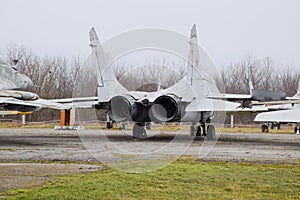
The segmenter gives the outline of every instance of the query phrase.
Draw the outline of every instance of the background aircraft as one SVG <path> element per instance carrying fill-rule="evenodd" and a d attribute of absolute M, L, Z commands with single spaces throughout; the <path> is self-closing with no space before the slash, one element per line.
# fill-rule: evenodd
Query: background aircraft
<path fill-rule="evenodd" d="M 145 126 L 147 122 L 163 123 L 174 122 L 191 122 L 191 134 L 201 135 L 201 132 L 210 139 L 214 139 L 215 135 L 215 127 L 210 123 L 213 117 L 215 111 L 223 111 L 232 110 L 241 104 L 237 103 L 209 98 L 211 93 L 218 94 L 219 91 L 212 77 L 202 72 L 199 62 L 199 50 L 197 38 L 196 26 L 194 25 L 191 30 L 189 45 L 189 50 L 187 70 L 187 75 L 176 84 L 168 88 L 153 92 L 127 91 L 117 80 L 112 69 L 106 69 L 104 64 L 99 63 L 99 59 L 105 63 L 104 51 L 93 27 L 90 32 L 90 38 L 92 50 L 92 55 L 85 61 L 91 65 L 96 66 L 98 75 L 98 104 L 94 106 L 97 109 L 105 109 L 110 119 L 115 122 L 134 121 L 133 132 L 133 137 L 147 137 Z"/>
<path fill-rule="evenodd" d="M 274 111 L 257 114 L 254 120 L 254 121 L 259 122 L 267 122 L 272 124 L 272 128 L 274 125 L 278 128 L 280 128 L 280 123 L 296 123 L 296 125 L 294 131 L 297 134 L 299 134 L 300 128 L 300 104 L 299 106 L 300 100 L 300 81 L 299 79 L 297 93 L 292 97 L 288 97 L 287 96 L 285 100 L 278 101 L 262 102 L 253 103 L 256 104 L 264 104 L 270 107 L 286 109 L 287 110 Z M 263 124 L 262 127 L 262 132 L 267 132 L 269 128 L 267 124 Z"/>
<path fill-rule="evenodd" d="M 11 66 L 6 62 L 4 58 L 0 57 L 0 106 L 5 110 L 2 114 L 19 114 L 31 112 L 36 111 L 42 108 L 64 109 L 68 109 L 67 107 L 61 104 L 55 102 L 42 99 L 36 94 L 28 91 L 34 86 L 30 78 L 25 75 L 18 72 L 16 66 Z M 6 111 L 11 111 L 10 113 Z"/>

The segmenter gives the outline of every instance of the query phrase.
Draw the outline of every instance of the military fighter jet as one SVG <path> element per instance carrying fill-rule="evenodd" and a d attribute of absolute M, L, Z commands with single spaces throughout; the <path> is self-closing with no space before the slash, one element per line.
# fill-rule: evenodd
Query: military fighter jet
<path fill-rule="evenodd" d="M 105 65 L 99 64 L 99 60 L 103 59 L 103 49 L 94 28 L 91 29 L 90 34 L 92 53 L 85 62 L 93 66 L 97 74 L 98 82 L 98 104 L 94 106 L 97 109 L 105 109 L 110 119 L 114 122 L 121 122 L 130 121 L 134 122 L 133 131 L 133 137 L 147 137 L 145 126 L 148 122 L 160 123 L 177 122 L 192 122 L 190 133 L 197 135 L 202 134 L 207 136 L 210 140 L 215 138 L 215 127 L 210 123 L 216 111 L 231 111 L 241 104 L 223 100 L 210 98 L 211 94 L 218 94 L 219 91 L 211 76 L 201 73 L 199 53 L 197 37 L 196 25 L 194 25 L 191 30 L 189 45 L 188 61 L 187 70 L 187 75 L 176 84 L 168 88 L 153 92 L 129 91 L 118 82 L 112 70 L 105 68 Z"/>
<path fill-rule="evenodd" d="M 0 56 L 0 105 L 6 112 L 3 113 L 7 114 L 10 110 L 12 114 L 18 113 L 22 113 L 27 112 L 25 113 L 36 111 L 42 108 L 65 109 L 67 109 L 67 107 L 61 104 L 44 99 L 40 99 L 38 95 L 34 93 L 27 91 L 33 88 L 33 84 L 30 78 L 25 75 L 18 72 L 15 66 L 9 65 L 4 58 Z"/>
<path fill-rule="evenodd" d="M 296 125 L 294 131 L 296 134 L 300 134 L 300 79 L 298 83 L 298 88 L 297 92 L 294 96 L 290 97 L 287 97 L 283 100 L 279 101 L 263 102 L 259 102 L 255 104 L 267 104 L 271 105 L 268 107 L 272 107 L 281 108 L 285 110 L 274 111 L 262 113 L 258 114 L 255 118 L 254 121 L 259 122 L 266 122 L 271 123 L 271 128 L 275 127 L 280 128 L 280 124 L 289 123 L 295 123 Z M 263 124 L 262 127 L 262 132 L 267 132 L 269 127 L 269 124 Z"/>

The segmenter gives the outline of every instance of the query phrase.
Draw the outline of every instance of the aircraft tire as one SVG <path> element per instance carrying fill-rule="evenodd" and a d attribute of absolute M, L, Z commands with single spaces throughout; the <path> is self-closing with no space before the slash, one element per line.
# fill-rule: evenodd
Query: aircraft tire
<path fill-rule="evenodd" d="M 106 124 L 106 128 L 109 129 L 113 128 L 113 123 L 111 122 L 107 122 Z"/>
<path fill-rule="evenodd" d="M 151 122 L 147 122 L 146 124 L 146 128 L 147 130 L 151 130 L 152 126 Z"/>
<path fill-rule="evenodd" d="M 208 125 L 207 128 L 207 139 L 210 140 L 215 140 L 216 138 L 215 133 L 215 129 L 214 125 Z"/>
<path fill-rule="evenodd" d="M 142 123 L 135 123 L 133 127 L 133 137 L 136 138 L 146 138 L 147 136 L 146 131 Z"/>
<path fill-rule="evenodd" d="M 264 133 L 268 133 L 269 131 L 269 127 L 267 126 L 269 125 L 263 124 L 261 128 L 263 134 Z"/>
<path fill-rule="evenodd" d="M 199 126 L 197 126 L 196 135 L 197 137 L 201 136 L 201 127 Z"/>
<path fill-rule="evenodd" d="M 295 135 L 296 134 L 299 134 L 300 130 L 300 127 L 298 127 L 296 126 L 294 130 Z"/>
<path fill-rule="evenodd" d="M 191 125 L 190 128 L 190 134 L 191 136 L 195 136 L 196 132 L 195 126 L 193 125 Z"/>

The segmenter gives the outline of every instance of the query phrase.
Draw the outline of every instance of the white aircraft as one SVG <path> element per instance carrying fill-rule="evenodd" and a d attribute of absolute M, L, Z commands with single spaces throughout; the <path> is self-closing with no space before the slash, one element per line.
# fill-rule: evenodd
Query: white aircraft
<path fill-rule="evenodd" d="M 145 124 L 149 122 L 161 123 L 168 122 L 191 122 L 191 134 L 201 135 L 201 128 L 203 135 L 210 139 L 215 139 L 215 126 L 210 124 L 215 112 L 220 111 L 231 111 L 241 104 L 223 100 L 211 98 L 211 94 L 220 94 L 212 78 L 206 74 L 202 72 L 198 63 L 199 59 L 200 61 L 197 37 L 196 26 L 194 25 L 191 30 L 189 45 L 190 45 L 188 58 L 189 64 L 187 67 L 187 75 L 176 84 L 168 88 L 153 92 L 127 91 L 117 80 L 112 69 L 107 69 L 103 64 L 99 64 L 99 60 L 104 58 L 100 56 L 103 50 L 94 28 L 90 30 L 90 38 L 92 50 L 92 54 L 85 62 L 97 67 L 96 71 L 98 79 L 98 104 L 94 106 L 97 109 L 105 109 L 110 119 L 114 122 L 121 122 L 130 121 L 134 122 L 133 131 L 133 137 L 147 137 L 145 128 Z M 226 97 L 233 98 L 237 95 L 231 96 L 228 93 Z"/>
<path fill-rule="evenodd" d="M 5 59 L 0 56 L 0 106 L 5 110 L 0 112 L 0 114 L 19 114 L 31 112 L 36 111 L 42 108 L 65 109 L 69 109 L 64 105 L 43 99 L 40 99 L 38 95 L 34 93 L 28 92 L 33 86 L 31 79 L 25 75 L 18 72 L 15 66 L 10 66 L 5 60 Z"/>
<path fill-rule="evenodd" d="M 268 103 L 270 107 L 286 109 L 287 110 L 274 111 L 261 113 L 257 115 L 256 116 L 254 120 L 254 121 L 259 122 L 263 122 L 274 123 L 278 126 L 280 127 L 280 123 L 296 123 L 295 132 L 297 134 L 299 134 L 300 128 L 300 104 L 299 106 L 300 100 L 300 80 L 299 80 L 297 93 L 292 97 L 287 97 L 286 100 L 279 101 L 263 102 L 255 103 L 260 105 L 264 104 L 268 105 Z M 262 131 L 264 132 L 268 130 L 268 125 L 263 123 L 262 127 Z"/>

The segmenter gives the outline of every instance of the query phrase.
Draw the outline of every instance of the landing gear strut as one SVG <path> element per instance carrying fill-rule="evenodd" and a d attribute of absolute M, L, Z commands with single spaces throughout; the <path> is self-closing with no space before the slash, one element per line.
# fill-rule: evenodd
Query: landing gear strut
<path fill-rule="evenodd" d="M 190 134 L 191 136 L 195 136 L 196 132 L 196 127 L 195 129 L 196 123 L 193 122 L 191 126 L 190 127 Z"/>
<path fill-rule="evenodd" d="M 208 125 L 207 128 L 207 139 L 210 140 L 215 140 L 216 136 L 215 135 L 215 127 L 212 125 Z"/>
<path fill-rule="evenodd" d="M 147 136 L 147 135 L 146 131 L 144 127 L 145 127 L 145 123 L 135 123 L 133 127 L 133 137 L 136 138 L 146 138 Z"/>
<path fill-rule="evenodd" d="M 214 125 L 210 125 L 206 126 L 205 123 L 201 123 L 201 125 L 197 125 L 197 126 L 194 124 L 193 123 L 190 127 L 190 135 L 193 136 L 204 136 L 204 137 L 206 136 L 208 140 L 215 140 L 216 136 L 215 133 L 215 129 Z M 202 132 L 201 130 L 202 128 Z"/>

